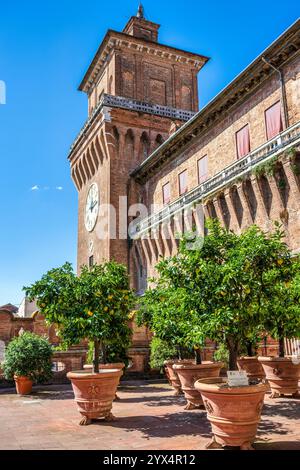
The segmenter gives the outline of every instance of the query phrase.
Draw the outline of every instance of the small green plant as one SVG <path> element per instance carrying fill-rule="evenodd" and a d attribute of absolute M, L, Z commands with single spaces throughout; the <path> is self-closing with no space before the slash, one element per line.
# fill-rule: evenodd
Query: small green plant
<path fill-rule="evenodd" d="M 295 147 L 291 147 L 287 152 L 288 157 L 292 160 L 293 159 L 294 159 L 297 153 L 297 149 Z"/>
<path fill-rule="evenodd" d="M 285 180 L 286 179 L 280 178 L 278 181 L 278 185 L 279 189 L 283 190 L 286 189 L 287 184 Z"/>
<path fill-rule="evenodd" d="M 255 176 L 260 177 L 265 175 L 266 176 L 274 176 L 276 169 L 276 164 L 278 160 L 278 159 L 277 155 L 266 162 L 258 165 L 254 167 L 252 172 Z"/>
<path fill-rule="evenodd" d="M 298 164 L 294 162 L 293 164 L 292 162 L 291 168 L 293 172 L 296 176 L 299 176 L 300 174 L 300 165 L 298 165 Z"/>
<path fill-rule="evenodd" d="M 225 343 L 219 343 L 216 350 L 214 353 L 214 360 L 218 362 L 223 362 L 226 367 L 228 368 L 229 362 L 229 351 Z"/>
<path fill-rule="evenodd" d="M 5 355 L 3 366 L 4 375 L 7 380 L 12 380 L 15 375 L 28 377 L 36 383 L 41 383 L 46 382 L 51 378 L 52 374 L 51 368 L 53 364 L 51 360 L 53 351 L 51 346 L 47 339 L 29 332 L 25 332 L 19 336 L 14 338 L 8 345 Z"/>
<path fill-rule="evenodd" d="M 153 337 L 150 344 L 150 364 L 151 368 L 163 370 L 164 362 L 171 359 L 177 358 L 177 350 L 175 346 L 169 344 L 168 342 L 156 337 Z"/>

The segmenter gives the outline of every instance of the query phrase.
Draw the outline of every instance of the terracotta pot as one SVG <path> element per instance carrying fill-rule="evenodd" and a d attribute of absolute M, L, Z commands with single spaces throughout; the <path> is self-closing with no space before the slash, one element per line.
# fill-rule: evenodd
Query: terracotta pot
<path fill-rule="evenodd" d="M 121 369 L 125 368 L 125 364 L 120 362 L 121 363 L 115 363 L 99 364 L 99 368 L 102 369 Z M 91 364 L 86 364 L 83 366 L 84 370 L 91 370 L 93 369 L 93 365 Z"/>
<path fill-rule="evenodd" d="M 103 370 L 108 369 L 118 369 L 122 370 L 125 368 L 125 364 L 120 362 L 121 363 L 115 363 L 99 364 L 99 368 Z M 93 367 L 93 365 L 91 364 L 86 364 L 83 366 L 84 370 L 89 371 L 92 373 Z M 120 398 L 116 392 L 114 400 L 120 400 Z"/>
<path fill-rule="evenodd" d="M 79 424 L 84 425 L 90 424 L 92 419 L 104 418 L 107 422 L 113 420 L 114 418 L 111 412 L 112 407 L 112 403 L 115 397 L 120 378 L 123 373 L 121 369 L 103 369 L 97 374 L 91 373 L 88 371 L 82 370 L 84 371 L 69 372 L 67 375 L 71 382 L 79 412 L 83 417 Z"/>
<path fill-rule="evenodd" d="M 166 374 L 168 380 L 170 384 L 174 389 L 174 396 L 178 396 L 182 393 L 180 380 L 178 376 L 176 371 L 173 369 L 173 365 L 176 364 L 180 364 L 193 363 L 193 360 L 191 359 L 178 360 L 174 359 L 175 360 L 168 360 L 164 362 Z"/>
<path fill-rule="evenodd" d="M 238 368 L 241 371 L 245 371 L 249 379 L 250 378 L 254 378 L 265 379 L 266 377 L 264 370 L 262 366 L 258 360 L 258 356 L 250 357 L 246 356 L 242 356 L 237 360 Z"/>
<path fill-rule="evenodd" d="M 268 388 L 266 384 L 260 383 L 257 385 L 252 385 L 240 387 L 228 387 L 226 378 L 208 378 L 198 380 L 195 384 L 195 388 L 201 393 L 204 404 L 207 411 L 207 417 L 211 424 L 213 436 L 211 443 L 206 448 L 219 448 L 223 446 L 237 446 L 244 450 L 253 450 L 252 443 L 255 438 L 264 400 L 264 396 Z"/>
<path fill-rule="evenodd" d="M 16 388 L 17 393 L 21 395 L 27 395 L 31 393 L 32 389 L 33 381 L 29 378 L 25 376 L 20 376 L 14 375 L 14 377 Z"/>
<path fill-rule="evenodd" d="M 262 365 L 271 389 L 271 399 L 285 395 L 291 395 L 294 397 L 299 397 L 298 384 L 300 377 L 300 363 L 293 362 L 292 357 L 259 357 L 258 360 Z"/>
<path fill-rule="evenodd" d="M 187 401 L 186 410 L 191 410 L 204 405 L 200 394 L 195 388 L 194 384 L 198 379 L 210 377 L 218 377 L 220 373 L 221 368 L 223 367 L 223 363 L 219 362 L 204 361 L 200 364 L 174 364 L 173 369 L 177 374 L 179 378 L 181 384 L 181 388 L 184 394 Z"/>

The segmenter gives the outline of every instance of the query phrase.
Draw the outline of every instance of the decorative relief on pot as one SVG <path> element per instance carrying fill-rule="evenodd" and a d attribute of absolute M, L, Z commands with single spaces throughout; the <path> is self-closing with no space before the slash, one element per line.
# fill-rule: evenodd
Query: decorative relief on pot
<path fill-rule="evenodd" d="M 212 406 L 208 400 L 204 400 L 204 404 L 206 409 L 209 414 L 212 414 L 213 412 L 214 411 Z"/>
<path fill-rule="evenodd" d="M 99 387 L 97 385 L 93 384 L 90 384 L 92 385 L 88 387 L 88 394 L 92 396 L 97 396 L 99 393 Z"/>
<path fill-rule="evenodd" d="M 277 376 L 281 375 L 283 371 L 282 370 L 282 369 L 277 368 L 273 368 L 273 374 Z"/>

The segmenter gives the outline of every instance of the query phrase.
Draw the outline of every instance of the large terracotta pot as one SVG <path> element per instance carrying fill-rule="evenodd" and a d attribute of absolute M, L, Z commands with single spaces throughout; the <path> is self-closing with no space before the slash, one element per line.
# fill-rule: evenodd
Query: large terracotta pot
<path fill-rule="evenodd" d="M 181 388 L 184 394 L 187 401 L 186 410 L 191 410 L 203 406 L 203 403 L 201 395 L 195 388 L 194 383 L 199 379 L 209 377 L 218 377 L 223 366 L 222 362 L 203 361 L 201 364 L 174 364 L 173 369 L 177 374 L 179 378 L 181 384 Z"/>
<path fill-rule="evenodd" d="M 29 378 L 25 376 L 20 376 L 14 375 L 14 377 L 16 388 L 17 393 L 21 395 L 27 395 L 31 393 L 32 389 L 33 381 Z"/>
<path fill-rule="evenodd" d="M 237 360 L 238 368 L 241 371 L 245 371 L 247 375 L 250 379 L 254 378 L 265 379 L 266 377 L 264 370 L 261 364 L 258 360 L 258 356 L 250 357 L 246 356 L 242 356 Z"/>
<path fill-rule="evenodd" d="M 213 436 L 211 443 L 206 448 L 219 448 L 225 446 L 238 446 L 242 450 L 253 450 L 252 445 L 255 438 L 264 400 L 264 396 L 268 388 L 266 384 L 260 383 L 257 385 L 252 385 L 240 387 L 228 387 L 226 378 L 221 377 L 217 378 L 208 378 L 198 380 L 195 384 L 195 388 L 201 393 L 204 404 L 207 411 L 207 417 L 211 424 Z"/>
<path fill-rule="evenodd" d="M 291 395 L 294 397 L 299 397 L 298 382 L 300 378 L 300 362 L 294 360 L 290 357 L 259 357 L 258 360 L 262 365 L 271 389 L 271 398 L 275 398 L 284 395 Z"/>
<path fill-rule="evenodd" d="M 103 418 L 107 421 L 113 420 L 114 418 L 111 412 L 112 405 L 120 378 L 123 373 L 121 369 L 102 369 L 99 373 L 95 374 L 91 372 L 83 370 L 83 371 L 70 372 L 66 375 L 71 381 L 79 413 L 84 417 L 79 424 L 84 425 L 90 424 L 92 419 L 96 419 Z"/>
<path fill-rule="evenodd" d="M 121 369 L 125 368 L 125 364 L 120 362 L 121 363 L 115 363 L 99 364 L 99 368 L 102 369 Z M 93 369 L 93 365 L 91 364 L 86 364 L 83 366 L 84 370 L 91 370 Z"/>
<path fill-rule="evenodd" d="M 125 364 L 120 362 L 121 363 L 113 363 L 99 364 L 99 368 L 102 369 L 118 369 L 122 370 L 125 368 Z M 92 372 L 93 368 L 93 365 L 91 364 L 86 364 L 83 366 L 84 370 Z M 116 392 L 114 400 L 120 400 L 120 398 Z"/>
<path fill-rule="evenodd" d="M 166 375 L 168 380 L 170 384 L 174 389 L 174 396 L 178 396 L 182 393 L 180 380 L 178 376 L 176 371 L 173 369 L 173 365 L 176 364 L 180 364 L 193 363 L 193 359 L 184 359 L 182 360 L 176 359 L 172 360 L 167 360 L 164 362 Z"/>

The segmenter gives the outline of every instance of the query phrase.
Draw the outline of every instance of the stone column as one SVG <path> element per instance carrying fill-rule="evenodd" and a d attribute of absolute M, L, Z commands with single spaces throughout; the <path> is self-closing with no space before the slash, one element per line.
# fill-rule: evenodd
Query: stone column
<path fill-rule="evenodd" d="M 230 219 L 229 228 L 235 232 L 238 233 L 240 232 L 240 227 L 233 201 L 233 195 L 231 189 L 232 188 L 226 188 L 224 191 L 224 195 L 225 199 L 228 209 L 230 217 Z"/>
<path fill-rule="evenodd" d="M 268 178 L 269 185 L 271 190 L 273 199 L 272 198 L 272 203 L 271 212 L 275 213 L 275 215 L 279 214 L 284 208 L 284 205 L 281 196 L 280 191 L 277 185 L 276 179 L 273 175 L 269 175 Z"/>
<path fill-rule="evenodd" d="M 237 190 L 242 204 L 243 210 L 243 216 L 241 228 L 243 229 L 248 227 L 253 224 L 253 220 L 249 205 L 249 202 L 244 190 L 244 187 L 242 182 L 241 182 L 237 184 Z"/>
<path fill-rule="evenodd" d="M 166 257 L 170 257 L 172 254 L 171 245 L 170 234 L 170 230 L 169 226 L 170 224 L 170 220 L 167 220 L 161 224 L 161 240 L 164 246 L 164 252 Z"/>
<path fill-rule="evenodd" d="M 292 163 L 289 159 L 283 162 L 283 168 L 289 184 L 290 191 L 288 199 L 288 241 L 291 249 L 295 250 L 299 248 L 300 232 L 300 192 L 299 187 L 297 183 L 296 176 L 292 169 Z"/>
<path fill-rule="evenodd" d="M 220 201 L 218 196 L 215 196 L 212 200 L 215 210 L 216 214 L 218 219 L 222 225 L 226 225 L 225 224 L 222 207 L 221 206 Z"/>
<path fill-rule="evenodd" d="M 292 169 L 292 163 L 289 159 L 284 161 L 283 162 L 283 168 L 287 178 L 290 188 L 290 193 L 288 201 L 289 208 L 291 204 L 294 209 L 298 210 L 300 205 L 300 192 L 299 187 L 297 183 L 296 176 Z"/>
<path fill-rule="evenodd" d="M 264 203 L 263 198 L 259 184 L 257 178 L 253 174 L 250 178 L 253 190 L 257 203 L 257 210 L 255 220 L 256 225 L 260 225 L 265 228 L 268 228 L 270 224 L 269 220 L 269 216 L 266 207 Z"/>
<path fill-rule="evenodd" d="M 207 218 L 211 218 L 211 216 L 209 212 L 208 204 L 207 203 L 203 203 L 202 207 L 203 207 L 204 216 L 207 220 Z"/>

